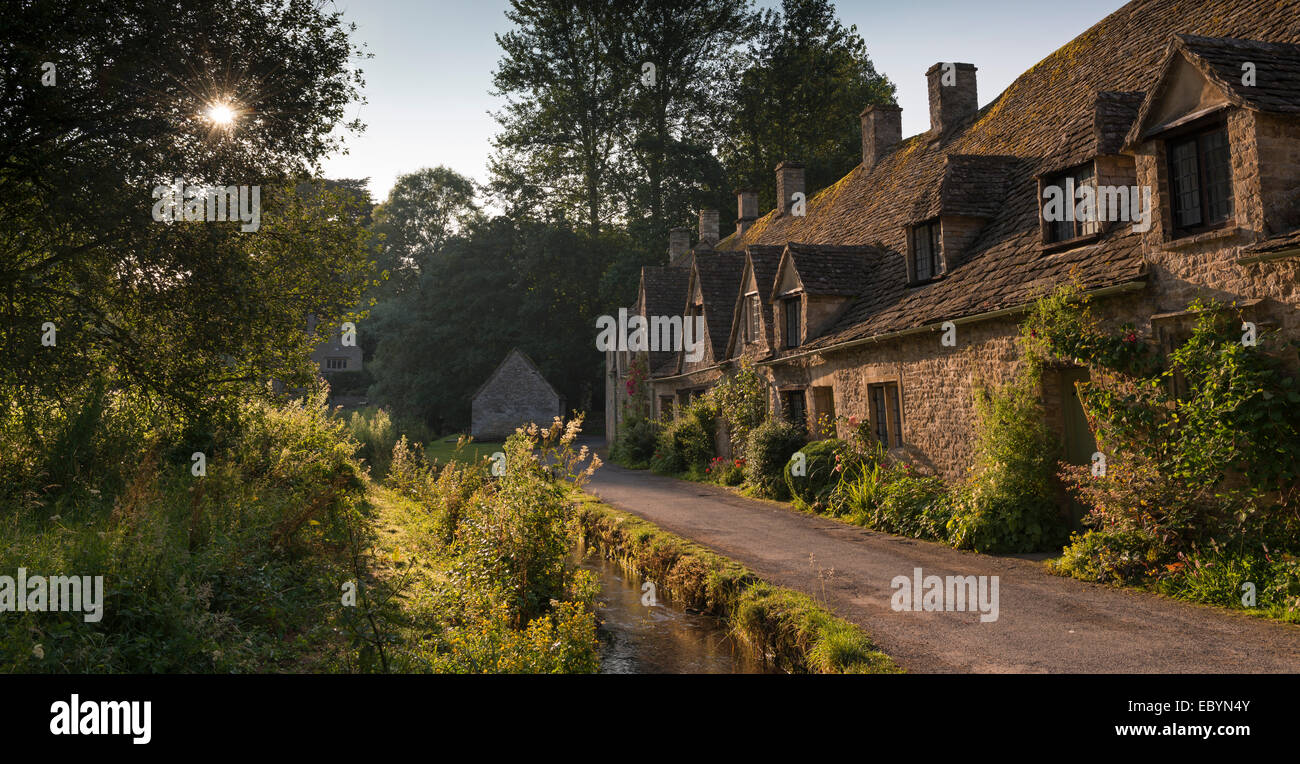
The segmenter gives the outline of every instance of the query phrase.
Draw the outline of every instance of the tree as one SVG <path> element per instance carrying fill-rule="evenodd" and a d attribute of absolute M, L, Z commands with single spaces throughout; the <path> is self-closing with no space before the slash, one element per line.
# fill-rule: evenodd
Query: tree
<path fill-rule="evenodd" d="M 643 77 L 633 88 L 628 103 L 625 154 L 628 177 L 628 218 L 640 234 L 662 241 L 672 226 L 688 224 L 699 207 L 720 207 L 729 193 L 726 175 L 716 155 L 727 113 L 727 78 L 740 42 L 751 36 L 756 18 L 749 10 L 747 0 L 666 0 L 639 4 L 628 15 L 625 69 L 641 70 L 649 63 L 652 77 Z"/>
<path fill-rule="evenodd" d="M 615 157 L 630 89 L 640 72 L 625 69 L 626 15 L 621 4 L 604 0 L 513 0 L 506 16 L 517 28 L 495 38 L 504 52 L 493 78 L 495 93 L 508 99 L 504 109 L 494 115 L 501 126 L 490 163 L 493 190 L 509 204 L 508 213 L 550 217 L 581 224 L 594 236 L 617 212 L 605 201 L 616 195 L 615 175 L 609 170 Z"/>
<path fill-rule="evenodd" d="M 351 312 L 370 276 L 360 212 L 349 212 L 357 197 L 323 188 L 303 195 L 295 188 L 340 141 L 333 131 L 362 82 L 341 17 L 308 0 L 265 0 L 241 5 L 239 14 L 161 0 L 54 0 L 6 7 L 6 26 L 0 43 L 0 276 L 0 404 L 24 410 L 74 396 L 91 381 L 107 380 L 118 390 L 143 391 L 184 412 L 198 414 L 232 391 L 260 390 L 267 380 L 302 381 L 310 370 L 305 323 L 307 312 L 332 322 Z M 233 185 L 260 191 L 260 229 L 241 232 L 239 222 L 156 222 L 157 188 L 178 179 L 192 186 Z M 236 116 L 228 125 L 207 116 L 214 106 L 225 106 Z"/>
<path fill-rule="evenodd" d="M 894 85 L 876 72 L 855 26 L 845 28 L 838 20 L 830 0 L 783 0 L 781 11 L 764 11 L 756 34 L 734 76 L 737 83 L 722 157 L 736 186 L 759 189 L 762 208 L 775 206 L 772 171 L 782 159 L 801 161 L 806 165 L 806 185 L 811 193 L 839 180 L 861 161 L 859 114 L 867 105 L 893 102 Z"/>
<path fill-rule="evenodd" d="M 419 273 L 419 285 L 374 308 L 378 333 L 372 368 L 377 381 L 369 397 L 393 410 L 397 416 L 420 419 L 441 432 L 462 428 L 469 422 L 470 396 L 513 346 L 527 352 L 571 408 L 586 409 L 601 378 L 602 355 L 594 347 L 595 316 L 600 312 L 599 277 L 612 247 L 607 239 L 561 226 L 500 216 L 475 222 L 463 234 L 450 238 L 428 269 Z"/>
<path fill-rule="evenodd" d="M 477 188 L 472 180 L 442 165 L 402 175 L 398 178 L 385 203 L 376 209 L 374 229 L 380 236 L 380 267 L 388 272 L 391 286 L 385 291 L 398 292 L 417 281 L 419 273 L 429 267 L 431 260 L 451 236 L 463 230 L 482 216 L 476 200 Z"/>

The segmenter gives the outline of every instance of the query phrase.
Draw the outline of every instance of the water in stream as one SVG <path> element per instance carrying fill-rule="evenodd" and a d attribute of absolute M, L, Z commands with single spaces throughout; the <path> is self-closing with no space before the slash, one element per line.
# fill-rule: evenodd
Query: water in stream
<path fill-rule="evenodd" d="M 643 605 L 642 580 L 627 574 L 615 562 L 604 559 L 597 551 L 591 551 L 582 557 L 580 567 L 596 574 L 601 586 L 599 617 L 603 620 L 599 630 L 601 674 L 659 674 L 769 673 L 773 670 L 766 666 L 729 635 L 719 620 L 707 615 L 687 612 L 658 592 L 657 605 Z"/>

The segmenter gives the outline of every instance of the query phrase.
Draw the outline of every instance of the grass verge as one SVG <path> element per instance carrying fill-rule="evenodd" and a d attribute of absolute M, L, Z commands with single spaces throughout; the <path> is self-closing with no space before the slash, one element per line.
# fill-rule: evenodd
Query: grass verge
<path fill-rule="evenodd" d="M 899 673 L 903 671 L 858 627 L 836 616 L 807 595 L 765 582 L 745 567 L 633 515 L 615 509 L 585 494 L 576 512 L 581 539 L 636 574 L 659 583 L 659 589 L 679 603 L 721 618 L 743 642 L 783 670 L 802 673 Z"/>

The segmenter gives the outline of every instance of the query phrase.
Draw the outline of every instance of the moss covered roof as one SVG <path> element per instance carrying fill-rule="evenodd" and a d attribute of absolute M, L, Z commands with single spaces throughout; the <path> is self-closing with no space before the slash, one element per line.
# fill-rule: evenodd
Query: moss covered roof
<path fill-rule="evenodd" d="M 1143 94 L 1155 85 L 1171 44 L 1180 35 L 1300 44 L 1300 0 L 1133 0 L 1032 67 L 965 123 L 941 137 L 928 132 L 905 139 L 866 172 L 860 165 L 835 184 L 812 196 L 802 217 L 768 212 L 741 235 L 731 234 L 716 248 L 740 251 L 751 245 L 784 246 L 792 241 L 810 245 L 874 246 L 886 253 L 878 273 L 831 330 L 808 345 L 817 347 L 1018 305 L 1074 276 L 1090 289 L 1138 280 L 1145 275 L 1140 238 L 1129 226 L 1117 226 L 1093 244 L 1057 254 L 1042 253 L 1036 177 L 1118 150 L 1136 115 Z M 907 227 L 939 212 L 977 215 L 988 219 L 959 262 L 944 278 L 921 286 L 907 288 L 902 255 Z M 1234 50 L 1236 44 L 1185 40 L 1183 44 L 1197 46 L 1198 51 Z"/>

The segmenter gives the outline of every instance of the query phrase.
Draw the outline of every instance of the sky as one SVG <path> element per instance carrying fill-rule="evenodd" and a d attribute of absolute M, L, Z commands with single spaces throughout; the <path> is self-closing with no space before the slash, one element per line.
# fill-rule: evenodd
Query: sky
<path fill-rule="evenodd" d="M 445 165 L 480 182 L 487 181 L 487 162 L 497 124 L 490 115 L 502 102 L 491 95 L 491 78 L 500 54 L 493 34 L 508 31 L 507 0 L 334 0 L 346 19 L 358 25 L 353 37 L 374 57 L 362 62 L 367 103 L 351 105 L 346 119 L 359 118 L 368 125 L 365 132 L 347 138 L 348 153 L 331 156 L 323 163 L 326 177 L 371 178 L 370 188 L 377 201 L 385 199 L 397 176 L 429 166 Z M 980 107 L 990 102 L 1020 74 L 1125 3 L 1121 0 L 1097 0 L 1087 3 L 1054 2 L 1047 12 L 1041 0 L 930 0 L 919 4 L 903 0 L 839 0 L 835 6 L 844 25 L 856 25 L 876 68 L 896 84 L 905 138 L 929 129 L 926 70 L 940 60 L 975 64 Z M 779 7 L 779 0 L 762 0 L 759 7 Z"/>

